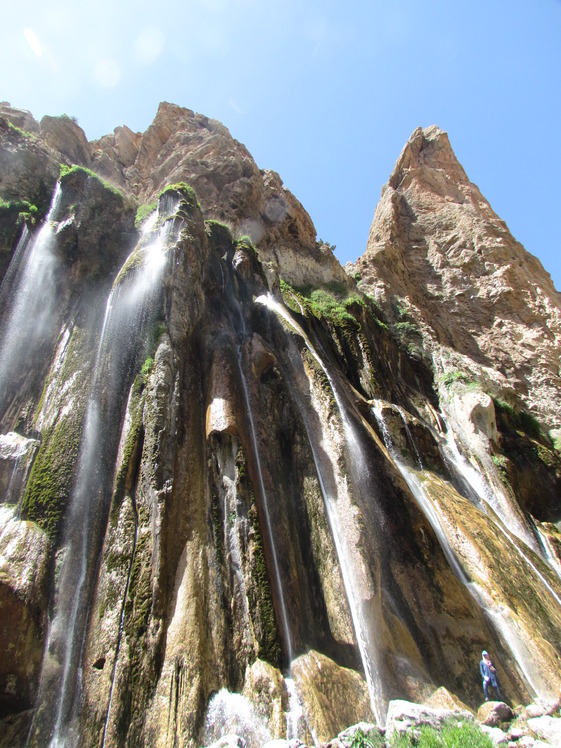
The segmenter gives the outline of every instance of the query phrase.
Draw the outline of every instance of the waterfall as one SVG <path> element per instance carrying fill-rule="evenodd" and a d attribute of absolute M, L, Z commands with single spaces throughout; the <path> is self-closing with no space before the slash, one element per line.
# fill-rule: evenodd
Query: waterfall
<path fill-rule="evenodd" d="M 438 440 L 445 461 L 453 472 L 468 489 L 468 493 L 475 497 L 484 511 L 491 510 L 501 521 L 506 528 L 529 548 L 539 555 L 544 556 L 543 550 L 536 538 L 537 533 L 534 525 L 528 528 L 528 520 L 510 498 L 506 496 L 503 489 L 496 480 L 491 479 L 489 468 L 486 472 L 490 480 L 479 470 L 472 465 L 461 453 L 452 427 L 441 413 L 442 420 L 446 428 L 445 440 Z M 491 463 L 487 455 L 479 455 L 482 465 L 486 462 Z"/>
<path fill-rule="evenodd" d="M 60 201 L 61 190 L 58 181 L 49 211 L 40 230 L 31 238 L 25 229 L 17 245 L 13 261 L 0 289 L 0 297 L 2 309 L 2 321 L 0 325 L 0 417 L 9 403 L 9 387 L 13 380 L 17 381 L 22 370 L 31 365 L 45 337 L 52 333 L 53 312 L 55 299 L 55 271 L 57 264 L 54 248 L 56 234 L 53 221 Z"/>
<path fill-rule="evenodd" d="M 350 518 L 353 514 L 353 508 L 347 503 L 348 517 L 342 518 L 340 505 L 343 497 L 343 481 L 341 481 L 341 491 L 328 480 L 310 429 L 309 420 L 302 404 L 298 402 L 306 429 L 322 494 L 343 580 L 369 693 L 372 711 L 377 723 L 382 726 L 385 722 L 385 709 L 383 685 L 380 661 L 381 657 L 375 627 L 375 615 L 380 615 L 380 611 L 374 611 L 374 615 L 365 613 L 365 606 L 374 609 L 374 605 L 366 606 L 362 605 L 359 580 L 364 577 L 365 571 L 359 567 L 360 561 L 356 558 L 357 552 L 350 537 L 344 532 Z M 355 460 L 362 464 L 358 467 L 368 474 L 361 445 L 356 436 L 355 429 L 347 415 L 346 407 L 339 394 L 338 389 L 322 360 L 304 331 L 283 306 L 270 295 L 261 295 L 254 300 L 276 313 L 294 330 L 303 338 L 310 352 L 327 378 L 335 398 L 349 448 Z M 332 463 L 332 468 L 337 475 L 338 467 Z"/>
<path fill-rule="evenodd" d="M 468 485 L 468 491 L 476 496 L 479 500 L 481 509 L 488 514 L 490 509 L 497 519 L 494 524 L 520 556 L 536 575 L 561 608 L 561 599 L 535 565 L 513 539 L 509 533 L 511 533 L 525 544 L 532 551 L 546 562 L 557 576 L 561 578 L 559 562 L 551 552 L 549 545 L 543 535 L 535 528 L 536 534 L 540 541 L 539 543 L 524 524 L 519 520 L 517 512 L 508 512 L 503 502 L 497 501 L 491 488 L 480 471 L 476 470 L 460 452 L 452 430 L 447 424 L 446 441 L 447 452 L 449 459 L 445 461 L 451 468 L 452 472 L 461 477 L 463 483 Z"/>
<path fill-rule="evenodd" d="M 113 477 L 116 441 L 119 435 L 123 393 L 128 390 L 127 384 L 139 367 L 138 355 L 159 291 L 159 283 L 167 257 L 166 250 L 172 230 L 178 231 L 177 221 L 168 216 L 154 238 L 145 232 L 118 275 L 108 299 L 97 351 L 76 473 L 64 535 L 64 553 L 56 594 L 55 613 L 49 629 L 40 688 L 40 704 L 52 714 L 51 747 L 78 745 L 79 738 L 73 717 L 81 689 L 81 664 L 92 594 L 109 504 Z M 60 665 L 54 668 L 58 675 L 53 679 L 53 662 Z M 45 712 L 42 718 L 50 719 Z"/>
<path fill-rule="evenodd" d="M 400 458 L 383 415 L 382 403 L 378 400 L 372 408 L 386 447 L 391 458 L 406 482 L 419 507 L 433 529 L 445 556 L 451 568 L 470 594 L 484 615 L 491 621 L 493 628 L 500 632 L 503 640 L 512 653 L 525 681 L 536 694 L 543 695 L 548 693 L 548 685 L 533 663 L 533 657 L 505 607 L 497 604 L 477 583 L 470 582 L 451 545 L 432 501 L 425 491 L 415 472 Z M 561 600 L 544 577 L 503 528 L 501 522 L 493 521 L 494 526 L 501 531 L 540 580 L 559 605 Z M 472 474 L 466 470 L 464 474 Z"/>
<path fill-rule="evenodd" d="M 418 505 L 434 531 L 441 547 L 450 566 L 460 581 L 467 586 L 468 579 L 457 557 L 449 543 L 439 518 L 435 511 L 432 503 L 414 472 L 402 461 L 396 449 L 383 415 L 381 402 L 377 401 L 372 408 L 372 412 L 375 417 L 383 437 L 384 443 L 392 460 L 407 484 Z"/>
<path fill-rule="evenodd" d="M 260 495 L 262 499 L 263 514 L 271 555 L 275 584 L 278 596 L 282 629 L 285 641 L 289 666 L 293 658 L 293 650 L 291 633 L 281 577 L 277 551 L 268 505 L 267 493 L 265 488 L 251 405 L 246 379 L 244 374 L 242 345 L 239 345 L 237 359 L 238 367 L 241 381 L 250 433 L 252 450 L 255 460 Z"/>
<path fill-rule="evenodd" d="M 260 748 L 273 738 L 265 721 L 257 712 L 251 701 L 239 693 L 232 693 L 225 689 L 221 689 L 209 702 L 205 726 L 204 740 L 206 744 L 212 743 L 227 734 L 234 734 L 243 738 L 246 748 Z"/>

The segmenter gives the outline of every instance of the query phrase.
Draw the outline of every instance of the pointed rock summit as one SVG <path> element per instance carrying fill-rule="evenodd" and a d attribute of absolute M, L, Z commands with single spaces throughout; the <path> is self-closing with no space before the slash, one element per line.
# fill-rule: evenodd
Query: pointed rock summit
<path fill-rule="evenodd" d="M 366 251 L 354 266 L 361 279 L 360 288 L 375 297 L 414 346 L 419 335 L 438 377 L 463 376 L 483 385 L 487 391 L 509 395 L 513 402 L 519 401 L 552 428 L 561 424 L 561 404 L 557 396 L 561 385 L 559 362 L 561 351 L 561 297 L 541 263 L 518 243 L 458 162 L 445 132 L 433 126 L 415 130 L 399 157 L 375 212 Z"/>

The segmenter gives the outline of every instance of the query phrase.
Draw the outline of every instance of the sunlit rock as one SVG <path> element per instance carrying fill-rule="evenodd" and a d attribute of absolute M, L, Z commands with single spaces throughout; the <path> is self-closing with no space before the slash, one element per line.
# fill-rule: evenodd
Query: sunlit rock
<path fill-rule="evenodd" d="M 363 721 L 372 722 L 372 710 L 365 680 L 358 672 L 339 666 L 329 658 L 317 652 L 312 651 L 294 661 L 292 667 L 293 676 L 302 699 L 307 719 L 311 729 L 318 740 L 326 742 L 338 735 L 344 727 Z"/>

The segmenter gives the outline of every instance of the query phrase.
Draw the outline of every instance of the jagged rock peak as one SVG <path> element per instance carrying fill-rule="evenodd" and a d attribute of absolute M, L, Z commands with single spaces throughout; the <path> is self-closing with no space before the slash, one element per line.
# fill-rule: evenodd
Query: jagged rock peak
<path fill-rule="evenodd" d="M 395 189 L 403 188 L 405 180 L 410 179 L 415 175 L 423 174 L 425 177 L 429 170 L 437 170 L 450 180 L 460 184 L 468 184 L 469 180 L 464 170 L 454 154 L 447 133 L 435 125 L 424 128 L 418 127 L 413 133 L 400 154 L 389 180 L 390 186 Z"/>
<path fill-rule="evenodd" d="M 416 325 L 423 341 L 422 347 L 432 360 L 437 377 L 460 370 L 493 393 L 521 399 L 523 405 L 552 427 L 561 424 L 559 360 L 561 349 L 561 297 L 540 262 L 518 243 L 458 162 L 445 132 L 434 126 L 415 130 L 398 159 L 375 212 L 366 251 L 356 264 L 363 290 L 373 295 L 395 316 L 398 308 L 403 321 Z"/>

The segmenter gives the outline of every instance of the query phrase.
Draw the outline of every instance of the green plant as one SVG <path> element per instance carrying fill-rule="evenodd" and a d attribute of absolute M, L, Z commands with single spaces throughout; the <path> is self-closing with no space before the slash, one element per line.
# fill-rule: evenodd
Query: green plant
<path fill-rule="evenodd" d="M 8 122 L 9 129 L 15 132 L 22 137 L 29 139 L 36 139 L 36 136 L 32 133 L 28 131 L 25 131 L 10 122 Z"/>
<path fill-rule="evenodd" d="M 184 182 L 179 182 L 165 187 L 159 194 L 160 197 L 173 192 L 180 193 L 184 199 L 188 208 L 192 208 L 197 207 L 201 210 L 201 207 L 193 188 Z"/>
<path fill-rule="evenodd" d="M 108 190 L 122 198 L 124 194 L 112 184 L 105 180 L 92 170 L 86 167 L 75 165 L 60 164 L 60 179 L 62 180 L 70 175 L 81 173 L 95 179 L 103 185 Z"/>
<path fill-rule="evenodd" d="M 367 734 L 359 727 L 353 734 L 352 739 L 349 745 L 349 748 L 383 748 L 385 745 L 385 741 L 382 735 L 376 731 L 372 731 Z"/>
<path fill-rule="evenodd" d="M 0 212 L 11 213 L 18 212 L 17 225 L 24 221 L 34 225 L 38 217 L 39 211 L 36 205 L 26 200 L 17 200 L 7 201 L 0 197 Z"/>
<path fill-rule="evenodd" d="M 455 371 L 451 372 L 447 372 L 441 377 L 441 381 L 444 386 L 449 387 L 456 383 L 462 383 L 467 385 L 473 382 L 464 372 L 460 371 Z"/>
<path fill-rule="evenodd" d="M 141 376 L 146 379 L 150 373 L 154 365 L 154 360 L 152 356 L 146 357 L 146 359 L 141 369 Z"/>
<path fill-rule="evenodd" d="M 508 403 L 498 398 L 493 398 L 494 405 L 499 414 L 513 430 L 524 432 L 529 436 L 538 439 L 542 438 L 542 430 L 539 421 L 531 414 L 527 411 L 517 409 Z"/>
<path fill-rule="evenodd" d="M 495 454 L 491 456 L 493 462 L 497 467 L 502 469 L 506 469 L 508 462 L 507 458 L 503 455 L 499 455 Z"/>
<path fill-rule="evenodd" d="M 404 734 L 395 735 L 391 742 L 392 748 L 456 748 L 460 746 L 467 748 L 493 748 L 493 741 L 473 723 L 461 722 L 444 724 L 440 730 L 424 725 L 417 731 Z"/>
<path fill-rule="evenodd" d="M 147 217 L 156 210 L 157 206 L 157 202 L 152 202 L 154 203 L 140 205 L 137 210 L 135 220 L 135 228 L 139 229 L 138 228 Z"/>

